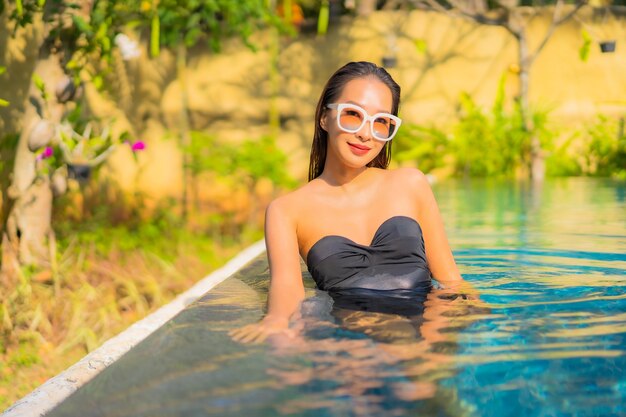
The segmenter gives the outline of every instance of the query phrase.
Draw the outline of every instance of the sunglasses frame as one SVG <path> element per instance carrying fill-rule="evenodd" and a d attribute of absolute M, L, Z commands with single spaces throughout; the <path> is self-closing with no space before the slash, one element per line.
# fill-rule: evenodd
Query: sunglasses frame
<path fill-rule="evenodd" d="M 329 103 L 326 107 L 330 109 L 337 109 L 337 126 L 343 131 L 349 133 L 355 133 L 362 129 L 367 122 L 370 122 L 370 131 L 374 139 L 386 142 L 393 139 L 402 123 L 401 119 L 393 114 L 381 112 L 370 116 L 366 110 L 356 104 L 348 103 Z M 353 108 L 362 113 L 363 117 L 363 120 L 360 126 L 356 129 L 352 130 L 341 126 L 340 119 L 341 112 L 346 108 Z M 389 138 L 378 138 L 374 130 L 373 122 L 380 116 L 388 117 L 397 123 L 393 132 Z"/>

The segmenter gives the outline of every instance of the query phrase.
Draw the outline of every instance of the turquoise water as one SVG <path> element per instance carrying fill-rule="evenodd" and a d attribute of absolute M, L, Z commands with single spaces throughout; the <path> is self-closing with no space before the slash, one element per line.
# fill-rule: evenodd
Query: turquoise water
<path fill-rule="evenodd" d="M 444 386 L 456 388 L 459 396 L 484 416 L 558 416 L 562 415 L 595 416 L 626 415 L 626 188 L 623 183 L 585 179 L 552 181 L 539 188 L 502 184 L 476 184 L 465 187 L 460 183 L 442 187 L 440 197 L 442 209 L 451 221 L 452 240 L 465 277 L 481 287 L 482 298 L 492 307 L 491 314 L 479 319 L 459 334 L 455 365 L 458 373 L 440 382 Z"/>
<path fill-rule="evenodd" d="M 416 303 L 423 303 L 422 313 L 400 314 L 366 312 L 337 307 L 326 293 L 315 290 L 311 278 L 306 276 L 307 296 L 299 317 L 291 323 L 296 337 L 274 337 L 263 345 L 242 345 L 231 341 L 226 332 L 261 318 L 267 293 L 268 272 L 264 254 L 215 288 L 129 352 L 51 412 L 52 416 L 525 416 L 626 416 L 626 184 L 605 180 L 569 179 L 548 182 L 541 187 L 512 182 L 460 181 L 437 184 L 435 190 L 458 264 L 465 278 L 479 290 L 482 302 L 466 301 L 438 290 L 416 297 Z"/>

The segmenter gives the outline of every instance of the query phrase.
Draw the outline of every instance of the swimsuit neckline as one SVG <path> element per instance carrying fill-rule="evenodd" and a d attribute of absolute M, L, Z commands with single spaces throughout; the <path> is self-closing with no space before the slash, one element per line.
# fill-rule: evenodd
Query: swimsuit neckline
<path fill-rule="evenodd" d="M 330 238 L 337 238 L 345 240 L 349 242 L 354 245 L 362 247 L 371 247 L 376 239 L 381 230 L 384 225 L 393 219 L 400 218 L 405 218 L 411 220 L 419 226 L 419 222 L 413 218 L 405 215 L 395 215 L 385 220 L 379 225 L 374 234 L 369 244 L 361 244 L 356 242 L 352 239 L 341 235 L 333 234 L 324 236 L 317 240 L 309 249 L 307 256 L 306 263 L 308 267 L 310 255 L 314 248 L 321 242 Z"/>

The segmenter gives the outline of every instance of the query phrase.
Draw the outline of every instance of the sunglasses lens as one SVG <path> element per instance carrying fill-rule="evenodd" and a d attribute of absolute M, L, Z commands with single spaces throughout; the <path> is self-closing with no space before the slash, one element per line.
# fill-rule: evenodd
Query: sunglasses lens
<path fill-rule="evenodd" d="M 374 120 L 373 125 L 374 136 L 378 139 L 386 140 L 393 136 L 396 129 L 396 122 L 392 118 L 386 117 L 379 117 Z"/>
<path fill-rule="evenodd" d="M 364 117 L 362 113 L 358 109 L 347 107 L 341 110 L 339 117 L 339 124 L 340 128 L 350 131 L 356 131 L 360 129 L 363 123 Z"/>

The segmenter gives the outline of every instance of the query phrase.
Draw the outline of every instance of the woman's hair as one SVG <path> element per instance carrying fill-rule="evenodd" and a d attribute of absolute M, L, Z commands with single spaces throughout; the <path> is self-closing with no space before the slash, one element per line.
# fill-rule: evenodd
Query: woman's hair
<path fill-rule="evenodd" d="M 308 179 L 310 181 L 320 176 L 323 171 L 327 152 L 327 144 L 328 134 L 321 126 L 321 119 L 325 112 L 327 104 L 332 103 L 339 97 L 346 84 L 352 80 L 365 77 L 375 77 L 389 88 L 392 94 L 392 114 L 397 116 L 400 102 L 400 87 L 385 69 L 370 62 L 359 61 L 361 62 L 351 62 L 338 69 L 329 79 L 323 90 L 316 108 L 314 134 L 310 157 L 309 174 Z M 386 143 L 380 153 L 366 166 L 386 169 L 390 163 L 392 139 Z"/>

